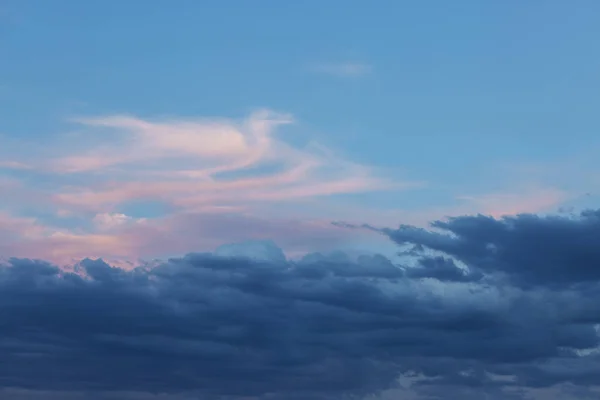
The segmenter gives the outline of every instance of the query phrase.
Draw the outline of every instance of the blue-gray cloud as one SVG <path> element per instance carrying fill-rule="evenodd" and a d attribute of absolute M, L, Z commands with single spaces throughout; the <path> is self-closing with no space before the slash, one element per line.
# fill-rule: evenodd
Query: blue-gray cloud
<path fill-rule="evenodd" d="M 382 231 L 398 244 L 413 243 L 421 249 L 426 248 L 444 253 L 463 262 L 473 269 L 488 274 L 503 274 L 519 285 L 563 287 L 578 284 L 599 282 L 600 278 L 600 211 L 588 210 L 575 217 L 555 216 L 541 216 L 530 214 L 525 214 L 497 219 L 483 215 L 455 217 L 445 221 L 434 221 L 432 227 L 445 231 L 441 233 L 405 225 L 395 229 L 383 229 Z M 430 256 L 424 255 L 421 261 L 431 263 Z"/>
<path fill-rule="evenodd" d="M 600 213 L 591 211 L 573 219 L 526 215 L 499 220 L 483 217 L 461 217 L 433 223 L 450 234 L 405 226 L 381 231 L 400 244 L 416 244 L 412 252 L 418 258 L 415 266 L 396 265 L 383 256 L 362 256 L 355 260 L 340 254 L 328 255 L 312 254 L 299 261 L 288 261 L 271 247 L 267 253 L 275 256 L 252 260 L 224 250 L 219 254 L 192 254 L 128 271 L 113 267 L 100 260 L 83 259 L 74 272 L 67 272 L 45 261 L 12 258 L 0 272 L 0 386 L 47 393 L 81 392 L 91 394 L 112 391 L 138 393 L 195 393 L 201 399 L 325 399 L 360 397 L 394 387 L 399 376 L 412 377 L 415 391 L 425 398 L 469 397 L 484 393 L 495 399 L 523 396 L 516 389 L 543 387 L 569 382 L 583 388 L 598 384 L 599 356 L 586 350 L 600 345 L 595 325 L 600 323 L 600 288 L 598 284 Z"/>

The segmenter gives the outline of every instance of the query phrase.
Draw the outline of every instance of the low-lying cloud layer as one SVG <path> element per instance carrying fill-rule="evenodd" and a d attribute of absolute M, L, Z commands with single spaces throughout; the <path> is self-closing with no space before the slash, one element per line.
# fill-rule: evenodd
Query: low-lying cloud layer
<path fill-rule="evenodd" d="M 293 263 L 272 247 L 261 260 L 241 258 L 230 247 L 217 254 L 195 254 L 129 270 L 112 267 L 101 260 L 84 259 L 71 273 L 44 261 L 11 258 L 0 274 L 0 385 L 17 393 L 35 393 L 37 397 L 79 392 L 96 399 L 111 391 L 130 398 L 151 393 L 166 399 L 183 394 L 202 399 L 334 399 L 377 395 L 396 386 L 396 398 L 456 398 L 523 399 L 529 394 L 563 385 L 582 398 L 599 385 L 600 263 L 600 211 L 588 211 L 575 218 L 523 215 L 499 220 L 481 216 L 466 216 L 433 223 L 434 231 L 407 226 L 378 230 L 396 242 L 414 265 L 398 265 L 380 255 L 352 259 L 341 254 L 325 255 L 313 254 Z M 410 383 L 410 390 L 400 389 L 399 382 Z"/>

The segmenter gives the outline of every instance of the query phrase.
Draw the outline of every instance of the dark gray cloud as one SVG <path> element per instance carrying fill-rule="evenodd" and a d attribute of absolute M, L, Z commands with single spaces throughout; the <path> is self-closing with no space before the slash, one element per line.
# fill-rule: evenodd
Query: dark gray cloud
<path fill-rule="evenodd" d="M 432 227 L 446 232 L 431 231 L 404 225 L 397 229 L 385 229 L 381 231 L 400 244 L 412 243 L 421 247 L 438 251 L 462 261 L 473 270 L 491 274 L 505 273 L 515 284 L 530 286 L 565 286 L 600 281 L 600 210 L 588 210 L 575 217 L 555 216 L 542 216 L 526 214 L 498 219 L 481 215 L 456 217 L 432 223 Z"/>
<path fill-rule="evenodd" d="M 480 281 L 484 277 L 482 273 L 478 271 L 466 271 L 457 266 L 455 262 L 450 258 L 439 256 L 434 256 L 432 257 L 420 257 L 417 268 L 410 268 L 406 270 L 407 275 L 412 278 L 430 278 L 448 282 L 471 282 Z"/>
<path fill-rule="evenodd" d="M 597 278 L 600 230 L 598 213 L 588 212 L 575 219 L 551 217 L 521 216 L 497 221 L 487 217 L 461 217 L 433 224 L 449 234 L 409 227 L 382 231 L 399 244 L 414 244 L 417 263 L 412 268 L 396 265 L 381 255 L 351 258 L 340 253 L 331 255 L 312 254 L 295 263 L 276 256 L 266 260 L 207 254 L 192 254 L 128 271 L 110 266 L 101 260 L 83 260 L 72 274 L 44 261 L 12 258 L 0 271 L 0 387 L 25 397 L 34 392 L 50 399 L 58 393 L 83 393 L 90 398 L 112 398 L 110 393 L 129 393 L 128 398 L 151 392 L 156 399 L 186 393 L 200 399 L 322 399 L 359 398 L 394 387 L 401 376 L 413 383 L 413 391 L 423 398 L 488 398 L 493 399 L 522 398 L 529 388 L 545 388 L 568 382 L 581 390 L 599 384 L 600 357 L 587 349 L 599 346 L 595 325 L 600 323 L 600 291 Z"/>

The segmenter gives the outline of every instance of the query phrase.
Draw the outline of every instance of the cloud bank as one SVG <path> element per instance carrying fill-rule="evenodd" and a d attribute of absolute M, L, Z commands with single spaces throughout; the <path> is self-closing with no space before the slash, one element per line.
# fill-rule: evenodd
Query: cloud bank
<path fill-rule="evenodd" d="M 576 217 L 524 215 L 499 219 L 481 216 L 465 216 L 434 222 L 431 230 L 407 226 L 377 230 L 395 242 L 412 263 L 398 264 L 380 255 L 352 258 L 339 254 L 311 254 L 298 261 L 289 261 L 271 243 L 263 243 L 260 258 L 246 258 L 250 253 L 226 247 L 216 254 L 196 253 L 128 270 L 111 266 L 101 260 L 84 259 L 70 272 L 44 261 L 11 258 L 0 271 L 0 385 L 9 393 L 32 393 L 39 398 L 82 394 L 90 398 L 110 398 L 110 392 L 123 398 L 179 399 L 183 396 L 205 399 L 314 399 L 365 398 L 394 388 L 399 398 L 437 399 L 456 398 L 521 399 L 544 390 L 556 394 L 560 387 L 584 399 L 599 385 L 600 263 L 600 211 L 587 211 Z"/>

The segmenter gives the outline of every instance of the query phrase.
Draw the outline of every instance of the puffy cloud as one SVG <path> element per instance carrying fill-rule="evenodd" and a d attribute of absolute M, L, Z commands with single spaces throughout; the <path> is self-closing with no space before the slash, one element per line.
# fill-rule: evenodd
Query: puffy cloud
<path fill-rule="evenodd" d="M 396 229 L 386 229 L 380 230 L 399 244 L 411 243 L 427 249 L 438 251 L 461 261 L 475 270 L 489 274 L 505 274 L 515 283 L 522 285 L 546 285 L 565 286 L 600 281 L 600 210 L 594 211 L 585 211 L 576 217 L 554 216 L 540 216 L 532 214 L 524 214 L 497 219 L 483 215 L 454 217 L 444 221 L 436 221 L 431 225 L 438 231 L 433 231 L 406 225 Z M 432 262 L 429 255 L 424 255 L 423 262 Z"/>
<path fill-rule="evenodd" d="M 407 272 L 412 278 L 432 278 L 447 282 L 454 281 L 460 282 L 477 281 L 483 278 L 482 274 L 478 272 L 473 272 L 465 271 L 456 265 L 456 264 L 452 259 L 444 257 L 437 256 L 435 257 L 425 257 L 419 260 L 419 264 L 418 268 L 410 268 Z"/>
<path fill-rule="evenodd" d="M 205 399 L 326 399 L 376 395 L 398 386 L 400 377 L 411 384 L 415 398 L 524 398 L 525 394 L 567 383 L 583 389 L 600 384 L 597 374 L 600 318 L 598 277 L 589 271 L 599 264 L 595 244 L 599 231 L 598 212 L 586 212 L 577 219 L 525 215 L 499 220 L 483 217 L 460 217 L 434 223 L 435 228 L 448 230 L 449 234 L 408 227 L 381 231 L 400 244 L 417 243 L 415 266 L 398 265 L 380 255 L 349 257 L 343 254 L 310 254 L 295 262 L 283 258 L 271 242 L 222 247 L 217 254 L 196 253 L 128 270 L 113 267 L 101 260 L 83 259 L 71 273 L 44 261 L 12 258 L 0 270 L 0 383 L 4 388 L 49 398 L 57 393 L 85 393 L 91 398 L 112 398 L 105 393 L 121 393 L 123 398 L 136 398 L 141 393 L 153 393 L 154 398 L 177 399 L 184 395 Z"/>

